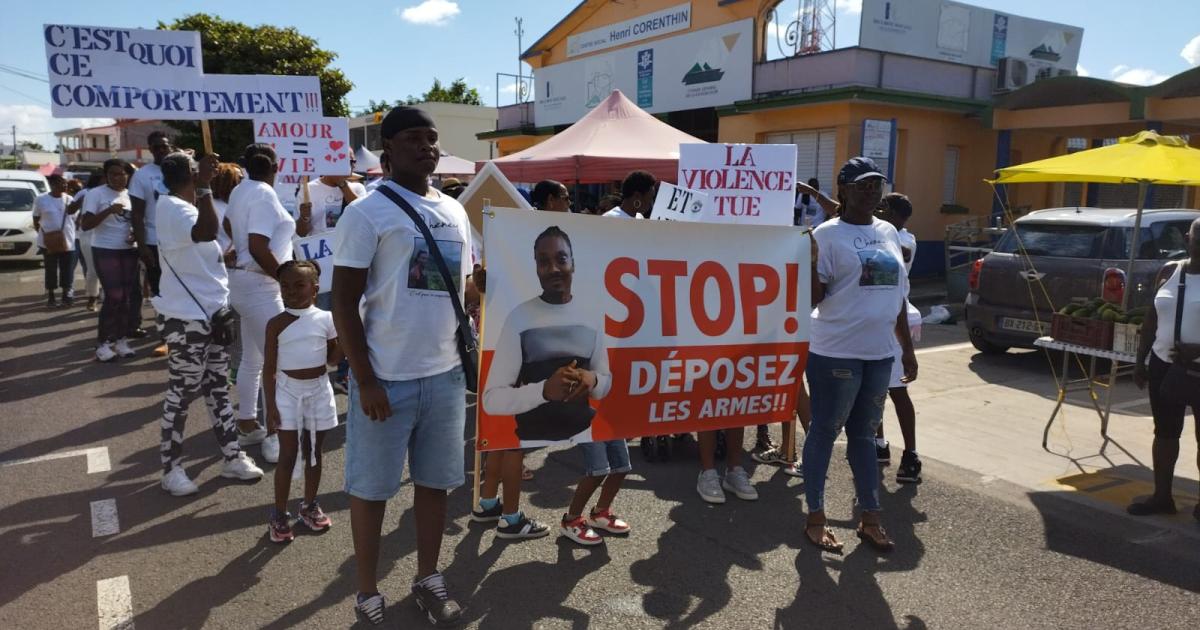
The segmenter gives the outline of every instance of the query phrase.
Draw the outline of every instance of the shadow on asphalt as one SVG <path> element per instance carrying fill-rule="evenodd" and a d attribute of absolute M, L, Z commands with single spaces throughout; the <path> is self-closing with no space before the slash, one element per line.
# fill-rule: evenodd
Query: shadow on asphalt
<path fill-rule="evenodd" d="M 1066 491 L 1028 492 L 1029 499 L 1041 516 L 1045 530 L 1046 548 L 1053 552 L 1072 556 L 1200 594 L 1200 545 L 1196 538 L 1173 532 L 1159 517 L 1153 516 L 1135 520 L 1083 504 Z M 1101 538 L 1102 543 L 1098 545 L 1096 539 L 1079 536 L 1080 523 L 1088 523 L 1088 531 Z M 1200 528 L 1194 522 L 1189 526 Z"/>

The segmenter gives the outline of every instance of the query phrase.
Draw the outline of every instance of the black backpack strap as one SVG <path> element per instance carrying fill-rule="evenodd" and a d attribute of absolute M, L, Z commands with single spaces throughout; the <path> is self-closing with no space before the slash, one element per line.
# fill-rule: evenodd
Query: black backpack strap
<path fill-rule="evenodd" d="M 1187 263 L 1186 260 L 1179 265 L 1179 272 L 1180 276 L 1175 303 L 1174 339 L 1177 352 L 1181 348 L 1182 344 L 1181 338 L 1182 320 L 1186 287 Z"/>

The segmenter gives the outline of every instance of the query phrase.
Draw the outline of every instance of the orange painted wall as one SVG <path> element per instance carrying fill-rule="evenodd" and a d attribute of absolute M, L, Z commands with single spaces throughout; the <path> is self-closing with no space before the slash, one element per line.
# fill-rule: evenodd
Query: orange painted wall
<path fill-rule="evenodd" d="M 916 210 L 908 228 L 922 240 L 941 240 L 947 225 L 964 220 L 971 216 L 985 216 L 991 212 L 992 189 L 981 180 L 992 175 L 996 149 L 995 132 L 984 127 L 980 122 L 956 113 L 879 104 L 842 102 L 782 108 L 724 117 L 720 119 L 718 136 L 721 142 L 762 142 L 771 133 L 835 128 L 837 135 L 835 166 L 860 153 L 862 121 L 867 118 L 897 119 L 899 132 L 895 173 L 895 190 L 909 196 Z M 956 191 L 957 203 L 970 209 L 970 215 L 941 213 L 943 170 L 946 146 L 959 147 L 959 163 Z M 822 182 L 833 193 L 833 184 Z"/>

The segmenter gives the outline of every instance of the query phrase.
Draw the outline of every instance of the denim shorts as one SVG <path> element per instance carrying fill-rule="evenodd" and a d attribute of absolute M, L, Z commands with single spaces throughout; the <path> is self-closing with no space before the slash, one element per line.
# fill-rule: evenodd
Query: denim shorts
<path fill-rule="evenodd" d="M 352 496 L 371 501 L 382 501 L 393 497 L 400 489 L 407 455 L 411 480 L 418 486 L 444 490 L 456 488 L 465 482 L 464 437 L 465 415 L 465 382 L 463 370 L 458 367 L 442 374 L 408 381 L 378 381 L 387 394 L 392 414 L 385 422 L 372 421 L 362 410 L 357 383 L 352 382 L 349 393 L 345 455 L 345 491 Z"/>
<path fill-rule="evenodd" d="M 632 470 L 629 452 L 625 439 L 597 442 L 587 442 L 577 445 L 583 455 L 585 467 L 585 476 L 602 477 L 612 474 L 626 473 Z"/>

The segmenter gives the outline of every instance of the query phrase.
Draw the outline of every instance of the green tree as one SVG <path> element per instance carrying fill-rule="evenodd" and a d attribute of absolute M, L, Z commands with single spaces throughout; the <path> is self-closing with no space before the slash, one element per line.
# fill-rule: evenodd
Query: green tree
<path fill-rule="evenodd" d="M 418 97 L 410 95 L 406 98 L 390 103 L 386 100 L 378 101 L 370 100 L 366 108 L 355 113 L 359 116 L 387 111 L 396 106 L 405 105 L 413 105 L 425 102 L 446 102 L 480 106 L 485 105 L 477 89 L 468 87 L 463 77 L 455 80 L 447 87 L 442 84 L 439 79 L 435 78 L 430 89 Z"/>
<path fill-rule="evenodd" d="M 331 66 L 337 54 L 318 47 L 316 39 L 302 34 L 295 29 L 263 25 L 253 26 L 198 12 L 168 23 L 159 22 L 158 29 L 193 31 L 200 32 L 204 72 L 210 74 L 255 74 L 317 76 L 320 82 L 324 114 L 328 116 L 349 116 L 349 110 L 345 96 L 354 87 L 341 70 Z M 214 150 L 228 160 L 240 155 L 245 146 L 253 141 L 252 123 L 248 120 L 210 120 Z M 178 130 L 177 145 L 198 148 L 202 146 L 199 123 L 190 121 L 168 121 L 169 125 Z"/>
<path fill-rule="evenodd" d="M 19 148 L 22 148 L 37 151 L 45 151 L 44 147 L 40 143 L 29 141 L 22 141 L 18 142 Z"/>

